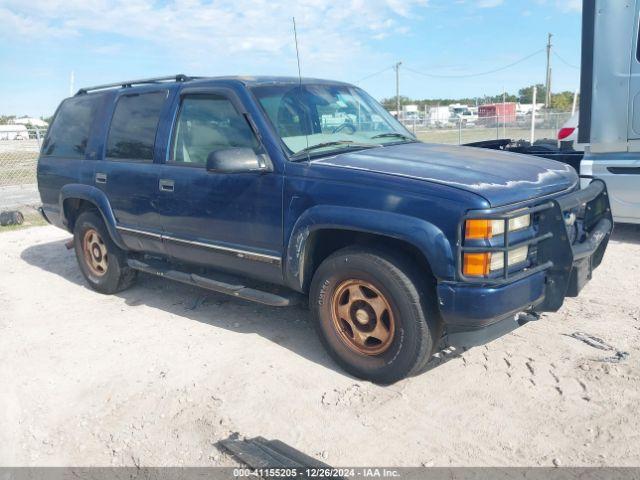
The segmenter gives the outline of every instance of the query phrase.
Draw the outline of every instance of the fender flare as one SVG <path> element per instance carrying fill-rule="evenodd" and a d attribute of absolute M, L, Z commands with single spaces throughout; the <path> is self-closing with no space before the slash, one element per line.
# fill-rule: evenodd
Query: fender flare
<path fill-rule="evenodd" d="M 116 220 L 107 197 L 105 193 L 96 187 L 82 184 L 68 184 L 62 187 L 59 198 L 59 203 L 60 213 L 63 225 L 69 229 L 69 224 L 64 205 L 65 201 L 71 199 L 78 199 L 87 201 L 93 204 L 99 211 L 104 221 L 106 227 L 112 239 L 117 246 L 124 250 L 128 250 L 116 228 Z"/>
<path fill-rule="evenodd" d="M 305 264 L 307 241 L 313 232 L 325 229 L 341 229 L 378 235 L 403 241 L 415 247 L 425 256 L 436 278 L 448 279 L 455 278 L 455 263 L 450 242 L 442 231 L 434 225 L 424 220 L 414 217 L 396 213 L 350 207 L 319 205 L 306 210 L 297 220 L 292 230 L 287 247 L 284 270 L 285 281 L 291 287 L 297 290 L 303 290 L 309 279 L 305 278 Z"/>

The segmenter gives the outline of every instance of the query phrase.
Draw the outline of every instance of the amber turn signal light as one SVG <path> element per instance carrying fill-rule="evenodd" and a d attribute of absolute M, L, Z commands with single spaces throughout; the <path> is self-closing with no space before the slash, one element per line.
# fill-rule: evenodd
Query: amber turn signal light
<path fill-rule="evenodd" d="M 470 219 L 465 222 L 465 239 L 488 239 L 493 236 L 492 231 L 492 221 L 484 219 Z"/>
<path fill-rule="evenodd" d="M 463 257 L 463 274 L 466 276 L 488 276 L 490 269 L 491 253 L 465 253 Z"/>

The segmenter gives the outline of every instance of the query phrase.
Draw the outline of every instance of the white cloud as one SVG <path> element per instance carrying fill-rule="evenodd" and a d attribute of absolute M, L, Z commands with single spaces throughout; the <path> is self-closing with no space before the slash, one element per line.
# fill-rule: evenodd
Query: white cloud
<path fill-rule="evenodd" d="M 582 11 L 582 0 L 555 0 L 551 1 L 547 0 L 534 0 L 539 5 L 550 5 L 555 6 L 555 8 L 562 12 L 578 12 L 578 13 Z"/>
<path fill-rule="evenodd" d="M 567 11 L 582 12 L 582 0 L 557 0 L 555 5 L 563 11 Z"/>
<path fill-rule="evenodd" d="M 288 57 L 293 50 L 292 17 L 296 17 L 301 53 L 307 64 L 315 65 L 340 61 L 344 62 L 373 53 L 363 46 L 370 39 L 402 34 L 406 29 L 403 23 L 427 5 L 427 0 L 348 0 L 337 2 L 330 0 L 298 0 L 294 3 L 282 0 L 171 0 L 163 2 L 151 0 L 31 0 L 0 0 L 0 17 L 13 28 L 3 28 L 0 35 L 21 35 L 46 41 L 51 36 L 82 36 L 86 34 L 99 34 L 116 37 L 115 43 L 126 43 L 127 39 L 141 41 L 193 63 L 206 59 L 245 55 L 249 58 Z M 104 53 L 109 53 L 111 47 L 105 46 Z"/>
<path fill-rule="evenodd" d="M 56 37 L 70 33 L 53 25 L 49 25 L 47 21 L 24 14 L 14 12 L 9 9 L 0 6 L 0 17 L 3 23 L 2 30 L 4 33 L 13 37 L 18 36 L 26 37 L 33 40 L 44 37 Z"/>
<path fill-rule="evenodd" d="M 415 5 L 419 5 L 426 6 L 429 0 L 405 1 L 407 0 L 386 0 L 387 6 L 396 14 L 405 17 L 409 17 L 412 12 L 412 10 Z"/>

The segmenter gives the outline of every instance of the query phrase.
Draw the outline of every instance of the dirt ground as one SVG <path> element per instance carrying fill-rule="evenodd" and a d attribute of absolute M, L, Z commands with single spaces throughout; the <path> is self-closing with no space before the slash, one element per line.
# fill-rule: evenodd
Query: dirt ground
<path fill-rule="evenodd" d="M 333 364 L 314 335 L 307 310 L 267 308 L 146 275 L 133 288 L 115 296 L 103 296 L 86 288 L 72 252 L 63 248 L 69 234 L 49 226 L 0 233 L 0 465 L 102 465 L 234 465 L 234 460 L 218 451 L 214 444 L 236 432 L 241 436 L 278 439 L 333 466 L 516 466 L 589 465 L 636 466 L 640 464 L 640 228 L 619 226 L 602 265 L 578 299 L 568 299 L 562 309 L 491 343 L 460 354 L 449 353 L 427 372 L 385 388 L 348 377 Z M 603 340 L 602 350 L 569 335 L 579 331 Z"/>

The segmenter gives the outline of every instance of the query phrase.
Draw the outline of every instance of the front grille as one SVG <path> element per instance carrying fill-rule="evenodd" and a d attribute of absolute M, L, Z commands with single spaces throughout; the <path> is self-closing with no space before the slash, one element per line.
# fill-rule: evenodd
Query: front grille
<path fill-rule="evenodd" d="M 473 277 L 465 276 L 460 267 L 457 272 L 462 280 L 472 283 L 503 283 L 507 281 L 514 281 L 550 267 L 551 263 L 545 262 L 541 264 L 536 260 L 539 244 L 553 237 L 553 233 L 540 228 L 539 219 L 544 217 L 542 213 L 554 207 L 554 203 L 550 201 L 536 206 L 507 211 L 503 209 L 497 209 L 486 211 L 469 212 L 462 221 L 459 230 L 458 253 L 458 261 L 461 266 L 464 253 L 479 253 L 504 254 L 504 264 L 502 270 L 488 277 Z M 463 243 L 465 221 L 475 218 L 504 221 L 505 229 L 503 236 L 504 240 L 500 245 L 472 246 Z M 522 240 L 512 241 L 517 232 L 510 232 L 508 228 L 509 219 L 523 215 L 532 215 L 533 221 L 533 236 Z M 528 263 L 523 264 L 519 270 L 515 272 L 509 268 L 509 251 L 527 245 L 530 249 Z"/>
<path fill-rule="evenodd" d="M 586 248 L 591 233 L 601 219 L 610 217 L 610 209 L 604 182 L 594 181 L 590 186 L 534 206 L 523 208 L 506 207 L 480 211 L 469 212 L 461 221 L 458 232 L 457 256 L 459 278 L 465 282 L 487 284 L 501 284 L 518 280 L 541 271 L 552 269 L 566 275 L 570 272 L 574 258 L 578 258 Z M 499 244 L 470 245 L 464 244 L 464 230 L 466 221 L 475 218 L 505 221 L 504 241 Z M 462 270 L 462 261 L 464 253 L 505 253 L 503 269 L 488 277 L 473 277 L 465 276 Z M 510 218 L 527 214 L 532 215 L 531 237 L 525 238 L 515 232 L 508 232 L 507 226 Z M 515 269 L 508 267 L 508 250 L 529 245 L 529 261 Z"/>

